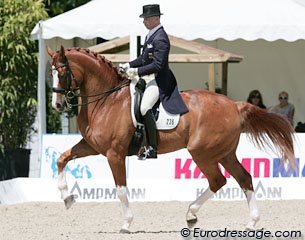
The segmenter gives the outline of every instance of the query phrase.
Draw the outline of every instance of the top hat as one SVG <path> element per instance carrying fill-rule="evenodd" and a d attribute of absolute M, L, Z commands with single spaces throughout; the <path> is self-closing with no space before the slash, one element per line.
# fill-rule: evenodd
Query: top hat
<path fill-rule="evenodd" d="M 138 17 L 143 18 L 145 18 L 155 16 L 159 16 L 164 14 L 160 13 L 160 8 L 158 4 L 150 4 L 152 5 L 147 5 L 143 6 L 143 13 Z"/>

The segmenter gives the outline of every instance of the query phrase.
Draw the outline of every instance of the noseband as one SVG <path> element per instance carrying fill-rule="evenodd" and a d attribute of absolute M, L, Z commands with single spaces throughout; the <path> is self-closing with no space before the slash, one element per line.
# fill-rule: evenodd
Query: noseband
<path fill-rule="evenodd" d="M 77 80 L 74 75 L 70 67 L 67 57 L 65 55 L 65 63 L 62 64 L 58 66 L 54 66 L 56 67 L 51 70 L 56 70 L 63 67 L 66 67 L 67 69 L 66 73 L 63 75 L 66 75 L 67 83 L 67 88 L 58 88 L 52 87 L 52 91 L 56 93 L 64 94 L 67 107 L 70 109 L 73 107 L 75 107 L 87 105 L 91 103 L 97 102 L 124 87 L 129 85 L 130 80 L 128 79 L 123 80 L 119 85 L 114 87 L 109 90 L 99 93 L 91 95 L 81 95 L 76 92 L 80 89 L 80 87 Z M 97 97 L 97 96 L 101 96 L 100 97 L 94 100 L 85 103 L 79 104 L 72 104 L 71 101 L 73 98 L 84 97 L 84 98 Z M 74 90 L 72 87 L 72 78 L 76 85 L 76 87 Z"/>

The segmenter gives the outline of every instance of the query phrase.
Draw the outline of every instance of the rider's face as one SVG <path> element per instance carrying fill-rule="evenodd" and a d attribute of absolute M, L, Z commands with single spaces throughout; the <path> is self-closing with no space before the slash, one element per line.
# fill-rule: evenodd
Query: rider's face
<path fill-rule="evenodd" d="M 154 28 L 155 27 L 160 24 L 160 17 L 158 16 L 154 16 L 150 17 L 144 18 L 143 22 L 146 28 L 150 30 Z"/>

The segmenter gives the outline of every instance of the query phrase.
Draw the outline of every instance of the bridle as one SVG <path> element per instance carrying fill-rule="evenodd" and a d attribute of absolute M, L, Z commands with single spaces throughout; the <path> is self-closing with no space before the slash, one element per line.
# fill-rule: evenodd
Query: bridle
<path fill-rule="evenodd" d="M 51 71 L 53 70 L 57 70 L 60 68 L 66 67 L 67 70 L 63 76 L 60 76 L 61 78 L 65 76 L 66 74 L 67 78 L 67 88 L 59 88 L 53 87 L 52 90 L 53 92 L 63 94 L 65 95 L 66 100 L 69 100 L 68 104 L 77 94 L 76 93 L 79 89 L 80 88 L 78 82 L 73 73 L 70 67 L 67 57 L 65 55 L 65 61 L 63 64 L 56 66 L 51 66 Z M 72 89 L 72 78 L 75 83 L 77 87 L 74 89 Z M 73 107 L 72 105 L 71 107 Z M 69 105 L 68 106 L 69 108 Z"/>
<path fill-rule="evenodd" d="M 79 84 L 70 67 L 67 57 L 65 55 L 65 61 L 63 64 L 56 66 L 51 66 L 51 71 L 56 70 L 60 68 L 66 67 L 67 70 L 63 76 L 59 76 L 62 77 L 66 76 L 67 82 L 67 88 L 58 88 L 54 87 L 53 86 L 52 91 L 56 93 L 64 94 L 65 98 L 65 102 L 67 106 L 68 109 L 70 110 L 74 107 L 82 106 L 91 104 L 92 103 L 97 102 L 107 97 L 108 96 L 124 87 L 128 86 L 131 80 L 127 78 L 123 80 L 120 84 L 106 91 L 100 93 L 89 95 L 81 95 L 76 92 L 78 92 L 80 88 Z M 98 97 L 96 96 L 100 96 L 100 97 L 94 100 L 84 103 L 78 104 L 74 104 L 70 102 L 75 98 L 83 98 Z M 76 88 L 72 89 L 72 80 L 75 82 Z"/>

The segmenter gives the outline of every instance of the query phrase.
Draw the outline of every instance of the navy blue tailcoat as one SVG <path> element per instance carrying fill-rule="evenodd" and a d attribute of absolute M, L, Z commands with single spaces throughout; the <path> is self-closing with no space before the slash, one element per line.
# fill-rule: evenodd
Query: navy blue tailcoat
<path fill-rule="evenodd" d="M 141 76 L 147 75 L 155 73 L 156 77 L 156 81 L 159 88 L 160 99 L 163 105 L 165 110 L 173 114 L 181 114 L 189 111 L 188 110 L 179 92 L 176 79 L 169 67 L 168 60 L 169 53 L 170 49 L 170 42 L 168 36 L 163 27 L 160 27 L 154 34 L 149 37 L 144 44 L 142 54 L 137 58 L 129 63 L 131 68 L 138 68 L 138 75 Z"/>

